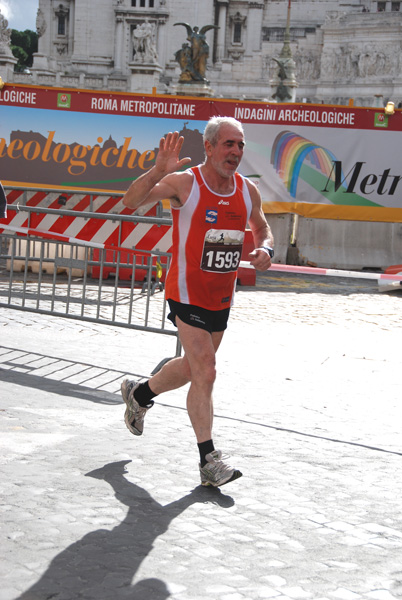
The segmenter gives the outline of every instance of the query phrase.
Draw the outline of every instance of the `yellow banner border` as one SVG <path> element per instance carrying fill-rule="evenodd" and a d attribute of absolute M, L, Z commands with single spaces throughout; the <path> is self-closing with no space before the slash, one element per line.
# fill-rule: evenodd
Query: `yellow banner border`
<path fill-rule="evenodd" d="M 319 219 L 342 220 L 377 222 L 402 223 L 402 208 L 349 206 L 329 205 L 307 203 L 285 202 L 263 202 L 263 210 L 265 214 L 275 214 L 292 213 L 307 218 Z"/>

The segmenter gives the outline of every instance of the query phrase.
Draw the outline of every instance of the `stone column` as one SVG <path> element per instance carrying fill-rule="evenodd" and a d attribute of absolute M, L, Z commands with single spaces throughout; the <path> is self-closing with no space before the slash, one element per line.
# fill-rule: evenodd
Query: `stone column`
<path fill-rule="evenodd" d="M 31 68 L 32 71 L 38 70 L 49 71 L 50 40 L 49 9 L 46 14 L 40 9 L 38 8 L 36 20 L 36 29 L 38 36 L 38 51 L 33 54 L 33 64 Z"/>
<path fill-rule="evenodd" d="M 157 28 L 156 39 L 157 51 L 158 57 L 162 56 L 162 57 L 166 55 L 166 28 L 165 26 L 168 18 L 159 16 L 157 24 L 156 23 Z"/>
<path fill-rule="evenodd" d="M 68 26 L 68 39 L 69 53 L 71 56 L 74 52 L 74 35 L 75 17 L 75 13 L 74 9 L 75 7 L 74 3 L 70 3 L 69 21 Z"/>
<path fill-rule="evenodd" d="M 247 31 L 246 54 L 250 55 L 253 52 L 261 50 L 261 24 L 263 12 L 263 4 L 256 2 L 252 2 L 249 4 L 249 8 L 247 24 Z"/>
<path fill-rule="evenodd" d="M 226 23 L 228 3 L 228 0 L 220 0 L 218 5 L 219 7 L 218 24 L 219 28 L 217 34 L 217 39 L 216 58 L 218 62 L 221 62 L 225 55 L 225 41 Z"/>
<path fill-rule="evenodd" d="M 122 68 L 122 52 L 123 30 L 123 17 L 119 15 L 120 16 L 116 16 L 115 31 L 115 38 L 114 59 L 114 63 L 115 71 L 121 72 Z"/>

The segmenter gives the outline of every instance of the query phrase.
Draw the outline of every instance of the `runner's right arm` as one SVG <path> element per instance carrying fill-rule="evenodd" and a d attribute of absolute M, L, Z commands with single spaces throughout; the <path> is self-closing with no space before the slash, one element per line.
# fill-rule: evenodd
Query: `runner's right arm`
<path fill-rule="evenodd" d="M 161 138 L 155 164 L 150 170 L 133 181 L 123 198 L 123 204 L 129 208 L 136 209 L 145 204 L 151 204 L 165 199 L 180 200 L 176 183 L 178 183 L 179 170 L 191 161 L 189 157 L 178 159 L 184 138 L 179 136 L 178 132 L 173 133 L 168 133 L 165 138 Z"/>

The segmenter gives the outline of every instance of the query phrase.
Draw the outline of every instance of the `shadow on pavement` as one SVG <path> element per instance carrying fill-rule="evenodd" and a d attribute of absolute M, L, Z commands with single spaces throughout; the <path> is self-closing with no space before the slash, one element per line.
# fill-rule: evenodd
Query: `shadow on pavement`
<path fill-rule="evenodd" d="M 120 385 L 122 380 L 127 374 L 123 371 L 118 371 L 79 361 L 69 360 L 40 353 L 28 352 L 22 349 L 0 346 L 0 381 L 11 383 L 30 388 L 70 397 L 78 398 L 105 405 L 117 405 L 123 402 L 120 396 Z M 128 376 L 140 379 L 147 377 L 139 374 L 131 374 Z M 116 388 L 112 393 L 102 388 L 106 386 Z"/>
<path fill-rule="evenodd" d="M 154 540 L 168 529 L 171 522 L 190 506 L 196 503 L 214 503 L 226 509 L 234 505 L 234 500 L 217 489 L 209 489 L 199 486 L 186 496 L 165 506 L 156 502 L 148 492 L 139 486 L 128 481 L 124 476 L 129 459 L 108 464 L 85 475 L 86 476 L 105 481 L 113 488 L 117 500 L 128 507 L 127 517 L 111 530 L 101 529 L 87 534 L 80 540 L 72 544 L 55 557 L 39 581 L 21 595 L 17 600 L 42 600 L 54 598 L 61 600 L 77 600 L 81 598 L 103 600 L 165 600 L 171 595 L 164 581 L 155 577 L 142 580 L 132 586 L 132 581 L 142 562 L 152 550 Z"/>
<path fill-rule="evenodd" d="M 39 390 L 79 399 L 88 400 L 92 402 L 107 405 L 117 405 L 123 402 L 116 394 L 93 388 L 86 387 L 72 383 L 54 380 L 31 374 L 17 372 L 3 369 L 0 366 L 0 381 L 7 382 L 26 387 Z"/>

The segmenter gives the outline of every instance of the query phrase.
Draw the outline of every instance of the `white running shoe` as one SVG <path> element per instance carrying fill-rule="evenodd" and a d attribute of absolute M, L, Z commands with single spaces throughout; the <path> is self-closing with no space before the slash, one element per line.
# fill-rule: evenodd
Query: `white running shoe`
<path fill-rule="evenodd" d="M 219 450 L 215 450 L 205 456 L 207 461 L 203 468 L 200 464 L 199 466 L 201 478 L 201 485 L 208 486 L 218 487 L 235 480 L 242 476 L 242 473 L 238 470 L 226 464 L 222 459 L 222 452 Z"/>
<path fill-rule="evenodd" d="M 124 416 L 125 424 L 132 434 L 139 436 L 142 435 L 144 427 L 144 419 L 147 412 L 155 403 L 151 400 L 146 408 L 139 405 L 134 396 L 134 392 L 140 384 L 140 382 L 132 381 L 125 379 L 121 385 L 121 393 L 127 407 Z"/>

